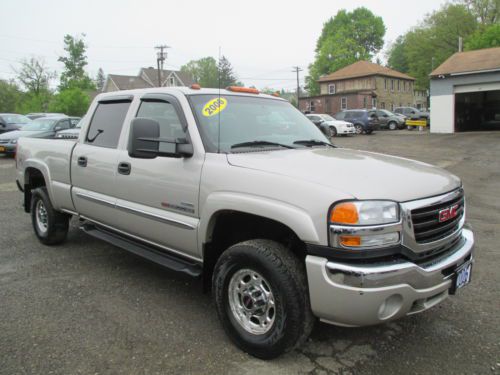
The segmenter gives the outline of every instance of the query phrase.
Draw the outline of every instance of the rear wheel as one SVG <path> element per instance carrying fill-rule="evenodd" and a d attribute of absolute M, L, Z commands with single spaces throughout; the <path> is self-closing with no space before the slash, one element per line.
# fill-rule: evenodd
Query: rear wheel
<path fill-rule="evenodd" d="M 358 124 L 353 125 L 355 126 L 356 134 L 362 134 L 364 130 L 362 125 Z"/>
<path fill-rule="evenodd" d="M 304 264 L 281 244 L 270 240 L 251 240 L 236 244 L 224 252 L 217 262 L 213 276 L 213 293 L 218 315 L 224 329 L 230 338 L 239 348 L 256 357 L 264 359 L 274 358 L 297 347 L 307 339 L 315 321 L 311 311 Z"/>
<path fill-rule="evenodd" d="M 31 205 L 31 210 L 32 224 L 36 235 L 41 242 L 46 245 L 56 245 L 65 241 L 68 232 L 70 216 L 55 210 L 52 205 L 47 191 L 45 187 L 35 188 L 32 192 Z"/>
<path fill-rule="evenodd" d="M 392 121 L 388 123 L 388 126 L 390 130 L 396 130 L 397 128 L 397 123 L 393 121 Z"/>

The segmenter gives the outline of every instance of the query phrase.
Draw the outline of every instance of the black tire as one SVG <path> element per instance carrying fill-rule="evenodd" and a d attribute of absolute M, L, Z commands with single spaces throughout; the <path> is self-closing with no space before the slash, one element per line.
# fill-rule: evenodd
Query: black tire
<path fill-rule="evenodd" d="M 388 126 L 389 130 L 396 130 L 398 127 L 397 123 L 394 121 L 392 121 L 388 123 Z"/>
<path fill-rule="evenodd" d="M 355 124 L 354 126 L 356 130 L 356 134 L 362 134 L 364 133 L 364 129 L 362 125 L 360 124 Z"/>
<path fill-rule="evenodd" d="M 373 132 L 373 130 L 369 129 L 371 130 L 366 130 L 365 133 L 367 135 L 371 135 Z"/>
<path fill-rule="evenodd" d="M 57 245 L 63 243 L 66 239 L 69 227 L 69 223 L 70 215 L 55 211 L 52 205 L 47 191 L 45 187 L 41 187 L 32 190 L 31 207 L 30 207 L 33 229 L 40 242 L 46 245 Z"/>
<path fill-rule="evenodd" d="M 219 318 L 226 333 L 236 346 L 253 356 L 263 359 L 272 359 L 301 345 L 309 336 L 314 325 L 315 319 L 311 312 L 304 261 L 300 260 L 292 253 L 279 243 L 269 240 L 258 239 L 242 242 L 234 245 L 224 252 L 216 264 L 213 275 L 212 289 Z M 253 333 L 248 330 L 238 321 L 235 313 L 231 310 L 230 297 L 230 283 L 239 273 L 247 270 L 258 273 L 269 285 L 269 289 L 274 297 L 274 319 L 266 332 L 260 333 Z M 241 305 L 245 304 L 244 297 L 239 296 Z M 242 312 L 245 307 L 241 306 Z"/>
<path fill-rule="evenodd" d="M 329 137 L 331 138 L 337 136 L 337 130 L 334 126 L 330 126 L 329 129 L 329 134 L 330 132 Z"/>

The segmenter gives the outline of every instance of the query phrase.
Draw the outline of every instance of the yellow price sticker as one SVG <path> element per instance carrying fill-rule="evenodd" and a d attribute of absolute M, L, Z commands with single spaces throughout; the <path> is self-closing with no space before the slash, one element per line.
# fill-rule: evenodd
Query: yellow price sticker
<path fill-rule="evenodd" d="M 202 112 L 205 117 L 210 117 L 215 115 L 221 112 L 226 108 L 227 104 L 227 99 L 221 97 L 221 98 L 217 97 L 207 102 L 203 108 Z"/>

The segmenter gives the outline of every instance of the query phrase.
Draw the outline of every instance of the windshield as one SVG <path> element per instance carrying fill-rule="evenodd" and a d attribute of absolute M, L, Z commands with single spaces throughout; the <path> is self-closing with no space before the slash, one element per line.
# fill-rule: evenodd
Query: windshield
<path fill-rule="evenodd" d="M 231 152 L 231 146 L 251 142 L 259 141 L 258 147 L 274 147 L 278 144 L 293 147 L 306 147 L 293 142 L 307 140 L 317 140 L 330 143 L 318 128 L 300 112 L 289 103 L 282 100 L 271 99 L 259 97 L 254 98 L 246 96 L 226 95 L 219 97 L 215 95 L 191 95 L 189 99 L 196 115 L 199 130 L 205 147 L 208 152 L 215 152 L 219 149 L 221 153 Z M 220 132 L 219 129 L 219 118 L 220 120 Z"/>
<path fill-rule="evenodd" d="M 31 120 L 28 118 L 22 115 L 19 115 L 14 114 L 10 115 L 2 115 L 2 117 L 7 124 L 24 124 L 31 123 Z"/>
<path fill-rule="evenodd" d="M 26 125 L 21 129 L 24 131 L 50 131 L 58 120 L 58 119 L 39 118 L 30 123 L 30 124 Z"/>
<path fill-rule="evenodd" d="M 321 114 L 322 119 L 326 121 L 335 121 L 335 119 L 331 116 L 327 114 L 323 114 L 322 116 Z"/>

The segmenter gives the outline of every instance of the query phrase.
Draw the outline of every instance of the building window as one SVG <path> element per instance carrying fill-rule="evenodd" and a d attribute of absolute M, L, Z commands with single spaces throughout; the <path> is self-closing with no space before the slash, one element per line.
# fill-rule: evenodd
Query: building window
<path fill-rule="evenodd" d="M 347 109 L 347 99 L 346 97 L 342 97 L 341 100 L 341 109 L 343 110 Z"/>
<path fill-rule="evenodd" d="M 404 81 L 404 90 L 406 93 L 407 89 L 407 83 L 408 82 Z"/>
<path fill-rule="evenodd" d="M 387 92 L 388 86 L 388 80 L 386 79 L 384 79 L 384 88 Z"/>
<path fill-rule="evenodd" d="M 391 111 L 394 111 L 395 108 L 394 103 L 391 103 Z"/>
<path fill-rule="evenodd" d="M 174 77 L 170 77 L 169 80 L 169 86 L 175 86 L 175 81 Z"/>
<path fill-rule="evenodd" d="M 381 109 L 385 109 L 385 102 L 381 102 L 380 105 L 380 107 Z"/>
<path fill-rule="evenodd" d="M 365 108 L 366 110 L 367 106 L 367 97 L 364 97 L 363 100 L 363 108 Z"/>
<path fill-rule="evenodd" d="M 336 92 L 336 88 L 335 84 L 329 84 L 328 86 L 328 90 L 329 94 L 335 94 Z"/>
<path fill-rule="evenodd" d="M 310 112 L 314 112 L 315 110 L 315 105 L 314 101 L 310 101 L 309 104 L 309 110 Z"/>
<path fill-rule="evenodd" d="M 398 79 L 397 84 L 398 91 L 402 91 L 401 90 L 400 84 L 402 82 L 399 80 Z"/>
<path fill-rule="evenodd" d="M 375 108 L 373 109 L 377 108 L 377 98 L 372 98 L 372 108 Z"/>
<path fill-rule="evenodd" d="M 394 91 L 394 81 L 395 80 L 391 79 L 391 91 Z"/>

